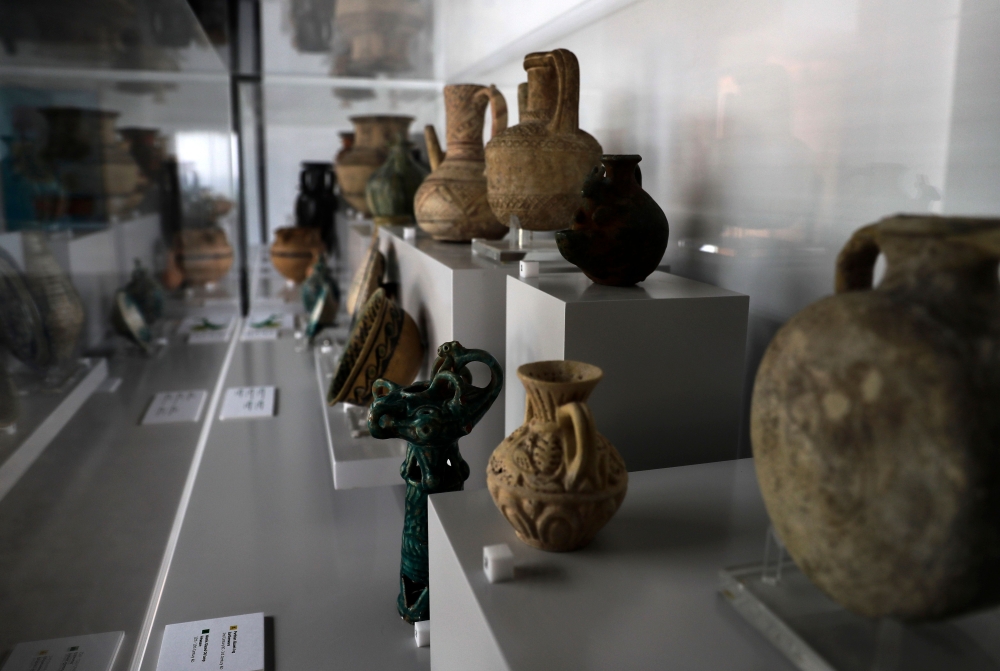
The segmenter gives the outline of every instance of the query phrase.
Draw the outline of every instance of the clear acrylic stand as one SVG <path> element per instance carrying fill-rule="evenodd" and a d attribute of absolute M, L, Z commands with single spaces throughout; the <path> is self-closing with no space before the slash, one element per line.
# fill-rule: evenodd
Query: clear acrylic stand
<path fill-rule="evenodd" d="M 562 261 L 563 259 L 556 244 L 554 231 L 531 231 L 520 228 L 518 218 L 512 214 L 510 224 L 510 231 L 506 237 L 500 240 L 489 240 L 478 238 L 472 239 L 472 250 L 474 254 L 503 263 L 523 260 L 534 261 Z"/>
<path fill-rule="evenodd" d="M 991 610 L 938 623 L 908 624 L 889 619 L 871 620 L 856 615 L 839 606 L 813 585 L 789 558 L 772 526 L 766 532 L 762 563 L 720 570 L 720 592 L 743 617 L 803 671 L 933 671 L 945 670 L 1000 671 L 1000 610 Z"/>

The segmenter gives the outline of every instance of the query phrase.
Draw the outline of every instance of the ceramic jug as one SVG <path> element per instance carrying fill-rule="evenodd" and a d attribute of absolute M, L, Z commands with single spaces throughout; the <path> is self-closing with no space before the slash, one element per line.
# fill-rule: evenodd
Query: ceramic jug
<path fill-rule="evenodd" d="M 456 341 L 440 345 L 430 380 L 403 387 L 386 380 L 376 380 L 372 388 L 374 398 L 369 411 L 368 426 L 372 436 L 379 439 L 401 438 L 407 441 L 407 453 L 399 471 L 406 484 L 405 508 L 399 591 L 396 608 L 403 619 L 410 623 L 429 619 L 428 537 L 427 532 L 427 495 L 436 493 L 462 490 L 471 470 L 459 451 L 458 440 L 469 434 L 490 408 L 503 387 L 503 370 L 493 356 L 483 350 L 467 349 Z M 472 362 L 484 363 L 490 368 L 491 380 L 485 388 L 474 387 L 468 366 Z"/>
<path fill-rule="evenodd" d="M 624 463 L 616 448 L 597 430 L 586 400 L 603 376 L 601 369 L 589 364 L 571 361 L 543 361 L 520 366 L 516 371 L 527 393 L 524 424 L 507 437 L 492 454 L 487 469 L 487 486 L 497 507 L 525 543 L 547 551 L 571 551 L 587 545 L 617 511 L 626 494 L 628 477 Z"/>
<path fill-rule="evenodd" d="M 1000 256 L 1000 220 L 897 215 L 857 230 L 841 252 L 836 265 L 836 293 L 799 311 L 774 337 L 760 364 L 752 397 L 751 432 L 758 481 L 774 527 L 798 566 L 820 589 L 849 610 L 869 618 L 888 616 L 913 621 L 940 619 L 1000 604 L 1000 459 L 1000 290 L 997 273 Z M 882 282 L 872 289 L 873 268 L 880 253 L 888 263 Z"/>
<path fill-rule="evenodd" d="M 134 261 L 134 267 L 130 281 L 123 289 L 139 310 L 147 324 L 152 324 L 162 316 L 163 312 L 165 299 L 163 289 L 160 285 L 142 265 L 137 257 Z"/>
<path fill-rule="evenodd" d="M 272 264 L 278 272 L 288 280 L 297 284 L 303 282 L 318 259 L 325 252 L 320 230 L 312 228 L 284 227 L 275 230 L 275 238 L 272 243 L 270 253 Z"/>
<path fill-rule="evenodd" d="M 602 167 L 595 168 L 582 187 L 583 204 L 576 214 L 570 228 L 556 233 L 556 242 L 563 257 L 578 267 L 595 283 L 615 286 L 631 286 L 646 279 L 659 265 L 667 246 L 669 229 L 666 217 L 661 208 L 642 188 L 637 167 L 642 158 L 637 155 L 603 155 Z"/>
<path fill-rule="evenodd" d="M 499 239 L 507 233 L 507 226 L 496 219 L 487 200 L 483 138 L 484 116 L 487 105 L 492 105 L 492 137 L 506 129 L 507 119 L 506 102 L 497 88 L 471 84 L 446 85 L 444 91 L 446 118 L 447 155 L 442 153 L 433 125 L 425 127 L 425 134 L 432 171 L 416 193 L 414 207 L 418 225 L 438 240 L 469 242 L 474 238 Z"/>
<path fill-rule="evenodd" d="M 201 229 L 182 229 L 177 236 L 174 251 L 174 259 L 184 279 L 189 285 L 202 286 L 214 283 L 225 277 L 233 263 L 233 249 L 229 242 L 224 230 L 215 226 Z M 166 284 L 170 278 L 165 278 Z"/>
<path fill-rule="evenodd" d="M 414 196 L 428 173 L 414 158 L 411 151 L 413 144 L 400 137 L 390 145 L 389 154 L 386 162 L 372 174 L 366 186 L 366 198 L 369 210 L 376 225 L 411 225 L 415 223 L 414 214 Z"/>
<path fill-rule="evenodd" d="M 28 287 L 33 296 L 43 323 L 48 342 L 52 365 L 62 366 L 71 362 L 76 355 L 77 347 L 84 325 L 85 315 L 82 302 L 70 279 L 60 266 L 49 247 L 45 234 L 38 231 L 22 231 L 25 275 Z"/>
<path fill-rule="evenodd" d="M 296 200 L 295 213 L 296 226 L 314 228 L 320 231 L 326 249 L 331 253 L 337 253 L 338 247 L 335 225 L 335 214 L 337 207 L 337 200 L 334 194 L 335 177 L 332 164 L 327 162 L 302 162 L 299 181 L 299 193 Z"/>
<path fill-rule="evenodd" d="M 559 49 L 549 52 L 527 54 L 523 62 L 528 75 L 525 112 L 520 123 L 501 132 L 486 145 L 485 154 L 488 201 L 498 220 L 509 227 L 511 215 L 517 216 L 522 229 L 537 231 L 558 230 L 568 227 L 581 203 L 580 192 L 585 179 L 594 167 L 600 164 L 602 148 L 593 137 L 579 128 L 579 66 L 576 56 L 568 50 Z"/>
<path fill-rule="evenodd" d="M 399 137 L 407 137 L 413 117 L 394 115 L 364 115 L 349 118 L 356 129 L 354 143 L 346 152 L 342 150 L 338 153 L 335 168 L 336 176 L 345 200 L 356 210 L 367 216 L 371 216 L 365 196 L 365 187 L 370 177 L 387 160 L 389 144 Z"/>

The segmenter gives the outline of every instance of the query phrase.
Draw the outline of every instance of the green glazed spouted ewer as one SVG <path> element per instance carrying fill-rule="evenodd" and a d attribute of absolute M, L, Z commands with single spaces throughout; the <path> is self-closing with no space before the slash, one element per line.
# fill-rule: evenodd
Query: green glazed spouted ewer
<path fill-rule="evenodd" d="M 482 350 L 467 350 L 456 341 L 440 345 L 432 371 L 432 379 L 404 387 L 379 378 L 373 385 L 374 400 L 369 411 L 368 426 L 372 436 L 379 439 L 401 438 L 407 441 L 407 453 L 400 472 L 406 483 L 405 510 L 401 556 L 400 585 L 397 608 L 401 618 L 410 623 L 429 619 L 429 592 L 427 494 L 462 490 L 469 475 L 469 467 L 459 452 L 458 439 L 469 434 L 495 401 L 503 387 L 503 370 L 493 356 Z M 468 365 L 473 362 L 485 363 L 491 371 L 491 382 L 484 388 L 474 387 Z"/>

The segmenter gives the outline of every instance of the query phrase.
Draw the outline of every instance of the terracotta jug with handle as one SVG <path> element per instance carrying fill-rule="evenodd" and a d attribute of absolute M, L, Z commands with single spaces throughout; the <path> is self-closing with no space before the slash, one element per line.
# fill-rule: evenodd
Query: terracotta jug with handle
<path fill-rule="evenodd" d="M 484 115 L 487 105 L 492 107 L 492 137 L 503 131 L 507 125 L 507 110 L 505 98 L 496 87 L 473 84 L 446 85 L 444 92 L 447 126 L 447 154 L 442 153 L 434 126 L 425 126 L 425 135 L 432 171 L 415 195 L 415 212 L 418 225 L 438 240 L 468 242 L 475 238 L 498 239 L 506 234 L 507 226 L 498 221 L 488 204 L 483 141 Z"/>
<path fill-rule="evenodd" d="M 579 66 L 576 56 L 568 50 L 557 49 L 551 52 L 531 53 L 524 58 L 524 67 L 528 74 L 527 99 L 520 123 L 501 132 L 487 144 L 485 150 L 488 202 L 498 220 L 509 227 L 511 215 L 517 216 L 522 229 L 537 231 L 557 230 L 569 227 L 582 201 L 581 188 L 592 169 L 601 163 L 602 147 L 592 136 L 579 128 Z"/>

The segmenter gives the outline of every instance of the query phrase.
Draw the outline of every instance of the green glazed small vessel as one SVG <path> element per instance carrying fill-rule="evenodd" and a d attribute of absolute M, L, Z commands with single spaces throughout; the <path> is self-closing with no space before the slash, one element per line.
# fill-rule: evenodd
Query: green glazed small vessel
<path fill-rule="evenodd" d="M 412 143 L 400 138 L 390 146 L 388 158 L 383 165 L 376 170 L 368 180 L 365 191 L 367 203 L 376 225 L 415 225 L 414 196 L 428 174 L 425 168 L 415 161 L 411 154 Z"/>

